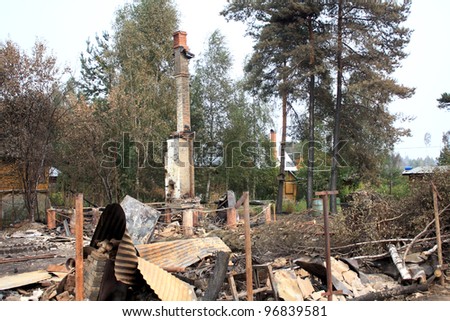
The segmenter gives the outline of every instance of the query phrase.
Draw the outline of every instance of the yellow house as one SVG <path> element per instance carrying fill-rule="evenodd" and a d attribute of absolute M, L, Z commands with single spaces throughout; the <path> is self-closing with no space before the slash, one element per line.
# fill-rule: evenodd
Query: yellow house
<path fill-rule="evenodd" d="M 24 192 L 23 183 L 19 172 L 15 163 L 6 161 L 0 159 L 0 228 L 8 227 L 11 224 L 23 221 L 28 219 L 28 212 L 25 205 L 23 196 Z M 39 213 L 44 213 L 49 203 L 48 199 L 49 185 L 49 168 L 46 167 L 37 186 L 38 198 L 37 202 L 38 214 L 37 219 L 41 218 Z"/>
<path fill-rule="evenodd" d="M 17 192 L 23 192 L 23 185 L 17 165 L 13 162 L 8 162 L 0 159 L 0 192 L 3 193 L 14 191 Z M 47 192 L 49 188 L 49 169 L 47 166 L 44 170 L 44 173 L 42 173 L 41 178 L 38 184 L 37 189 L 38 192 Z"/>
<path fill-rule="evenodd" d="M 294 174 L 299 170 L 295 163 L 285 151 L 285 178 L 283 192 L 283 199 L 286 200 L 296 201 L 297 193 L 297 178 Z M 277 161 L 279 167 L 281 160 L 279 149 L 280 148 L 275 146 L 277 146 L 276 136 L 276 132 L 274 130 L 270 130 L 270 137 L 271 141 L 276 148 L 274 148 L 274 156 Z"/>

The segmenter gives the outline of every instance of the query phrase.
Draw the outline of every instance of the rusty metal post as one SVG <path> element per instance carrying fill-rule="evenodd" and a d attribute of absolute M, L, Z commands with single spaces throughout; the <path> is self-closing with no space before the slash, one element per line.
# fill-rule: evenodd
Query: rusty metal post
<path fill-rule="evenodd" d="M 443 267 L 443 261 L 442 244 L 440 228 L 440 222 L 439 215 L 438 202 L 437 189 L 433 182 L 432 184 L 433 200 L 434 209 L 435 223 L 436 233 L 436 237 L 438 256 L 439 272 Z M 439 277 L 440 285 L 444 286 L 445 284 L 445 279 L 443 273 L 440 273 Z"/>
<path fill-rule="evenodd" d="M 48 208 L 50 209 L 47 209 L 47 228 L 50 229 L 55 229 L 56 227 L 56 210 L 52 208 Z"/>
<path fill-rule="evenodd" d="M 84 301 L 84 282 L 83 269 L 84 271 L 83 262 L 83 223 L 84 219 L 83 214 L 83 194 L 80 193 L 75 196 L 75 227 L 76 249 L 75 258 L 76 262 L 75 267 L 75 301 Z"/>
<path fill-rule="evenodd" d="M 232 228 L 236 227 L 237 222 L 236 215 L 236 210 L 233 206 L 232 208 L 227 208 L 227 224 L 228 228 Z"/>
<path fill-rule="evenodd" d="M 265 210 L 265 223 L 270 223 L 271 221 L 271 209 L 270 207 L 272 206 L 268 205 Z"/>
<path fill-rule="evenodd" d="M 320 192 L 316 192 L 315 195 L 321 197 L 323 201 L 323 211 L 324 223 L 325 245 L 325 257 L 326 261 L 327 283 L 327 292 L 324 294 L 328 297 L 328 301 L 332 301 L 333 290 L 332 279 L 331 256 L 331 250 L 329 230 L 329 219 L 328 215 L 329 211 L 328 195 L 334 195 L 338 194 L 338 191 L 324 191 Z"/>
<path fill-rule="evenodd" d="M 243 192 L 243 197 L 245 194 L 244 209 L 244 213 L 245 235 L 245 246 L 246 268 L 246 281 L 247 297 L 247 301 L 253 301 L 253 276 L 252 257 L 251 242 L 250 219 L 249 195 L 249 192 Z"/>

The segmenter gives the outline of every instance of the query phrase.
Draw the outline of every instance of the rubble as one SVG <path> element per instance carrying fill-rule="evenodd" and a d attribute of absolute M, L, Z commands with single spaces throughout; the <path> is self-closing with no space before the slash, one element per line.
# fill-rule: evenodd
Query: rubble
<path fill-rule="evenodd" d="M 137 244 L 132 239 L 125 212 L 117 205 L 104 209 L 95 231 L 85 230 L 84 287 L 85 300 L 116 300 L 246 300 L 248 296 L 245 250 L 245 235 L 242 222 L 238 222 L 236 228 L 229 229 L 210 213 L 199 215 L 192 236 L 187 237 L 183 231 L 181 216 L 176 213 L 172 216 L 173 221 L 168 224 L 164 217 L 159 216 L 153 227 L 153 233 L 143 231 L 141 240 L 151 240 Z M 265 208 L 257 207 L 250 219 L 252 250 L 253 295 L 256 300 L 315 301 L 327 300 L 326 264 L 323 255 L 323 228 L 319 219 L 311 219 L 307 214 L 280 215 L 276 222 L 264 223 L 260 214 Z M 73 260 L 74 238 L 65 235 L 65 230 L 47 229 L 43 225 L 2 234 L 0 249 L 6 257 L 0 267 L 11 266 L 20 259 L 28 260 L 33 264 L 46 261 L 46 267 L 29 271 L 11 271 L 0 279 L 0 300 L 11 300 L 70 301 L 75 299 L 75 272 Z M 400 278 L 400 273 L 389 254 L 367 259 L 347 258 L 336 255 L 331 257 L 333 293 L 332 299 L 338 301 L 369 300 L 383 300 L 414 294 L 414 298 L 423 299 L 416 293 L 428 293 L 436 271 L 435 246 L 430 249 L 415 244 L 405 256 L 405 247 L 397 246 L 399 263 L 404 256 L 404 265 L 411 275 L 410 279 Z M 65 255 L 61 255 L 60 248 L 64 248 Z M 115 281 L 111 283 L 111 271 Z"/>

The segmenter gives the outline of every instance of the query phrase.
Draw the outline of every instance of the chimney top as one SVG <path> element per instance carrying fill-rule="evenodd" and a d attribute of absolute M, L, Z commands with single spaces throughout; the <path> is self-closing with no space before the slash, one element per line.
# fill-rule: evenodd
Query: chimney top
<path fill-rule="evenodd" d="M 184 31 L 177 31 L 173 34 L 174 46 L 173 44 L 174 49 L 180 47 L 180 46 L 184 48 L 187 51 L 189 51 L 189 47 L 187 45 L 187 38 L 186 40 L 187 33 Z"/>

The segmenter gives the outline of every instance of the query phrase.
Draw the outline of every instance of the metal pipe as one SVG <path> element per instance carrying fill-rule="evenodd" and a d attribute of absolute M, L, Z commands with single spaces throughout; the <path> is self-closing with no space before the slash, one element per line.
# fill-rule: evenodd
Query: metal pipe
<path fill-rule="evenodd" d="M 323 201 L 323 213 L 324 223 L 325 245 L 326 272 L 327 278 L 327 293 L 328 301 L 332 301 L 333 289 L 332 279 L 331 256 L 331 250 L 329 230 L 329 208 L 328 195 L 336 195 L 339 191 L 324 191 L 320 192 L 316 192 L 316 196 L 320 196 Z"/>
<path fill-rule="evenodd" d="M 330 242 L 329 229 L 328 206 L 328 195 L 324 195 L 322 196 L 323 202 L 323 210 L 324 222 L 325 244 L 326 257 L 327 277 L 327 283 L 328 301 L 332 301 L 332 278 L 331 259 Z"/>
<path fill-rule="evenodd" d="M 244 213 L 245 235 L 245 246 L 246 268 L 246 277 L 247 301 L 253 301 L 253 272 L 252 261 L 251 240 L 250 221 L 249 196 L 249 192 L 244 192 L 242 195 L 246 197 L 244 203 Z"/>

